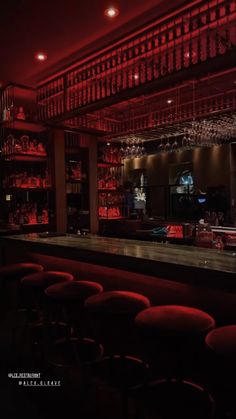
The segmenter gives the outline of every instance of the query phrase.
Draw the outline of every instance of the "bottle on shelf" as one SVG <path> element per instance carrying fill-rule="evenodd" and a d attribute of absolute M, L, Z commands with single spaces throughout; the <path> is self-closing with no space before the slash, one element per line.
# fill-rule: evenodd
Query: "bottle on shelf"
<path fill-rule="evenodd" d="M 38 224 L 48 224 L 49 222 L 49 213 L 48 209 L 46 205 L 40 211 L 37 207 L 37 203 L 24 203 L 22 204 L 17 204 L 15 208 L 11 208 L 9 212 L 8 221 L 10 225 L 24 225 L 29 224 L 27 225 Z"/>
<path fill-rule="evenodd" d="M 43 143 L 35 139 L 30 139 L 28 135 L 24 135 L 19 138 L 15 138 L 13 134 L 9 134 L 3 143 L 2 151 L 2 155 L 19 154 L 32 154 L 40 156 L 46 156 L 46 151 L 45 147 Z"/>
<path fill-rule="evenodd" d="M 31 189 L 40 188 L 50 188 L 51 186 L 51 180 L 50 175 L 47 169 L 40 169 L 42 170 L 36 172 L 31 169 L 30 172 L 26 170 L 22 171 L 23 172 L 16 171 L 10 174 L 11 175 L 6 175 L 3 179 L 3 187 L 6 188 L 17 188 L 22 189 L 27 188 Z"/>
<path fill-rule="evenodd" d="M 6 122 L 10 121 L 11 117 L 11 115 L 10 108 L 6 106 L 4 108 L 2 117 L 4 122 Z"/>

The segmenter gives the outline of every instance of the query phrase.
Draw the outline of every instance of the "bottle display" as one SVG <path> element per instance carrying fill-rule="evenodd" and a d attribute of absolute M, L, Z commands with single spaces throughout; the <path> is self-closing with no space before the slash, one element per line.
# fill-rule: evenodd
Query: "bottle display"
<path fill-rule="evenodd" d="M 70 161 L 66 163 L 66 180 L 67 182 L 74 181 L 78 181 L 78 182 L 82 180 L 82 170 L 81 165 L 82 167 L 81 161 L 77 161 L 71 160 Z"/>
<path fill-rule="evenodd" d="M 98 167 L 98 214 L 100 219 L 115 219 L 124 218 L 125 214 L 125 210 L 124 195 L 122 186 L 123 182 L 123 173 L 122 171 L 121 156 L 117 145 L 108 144 L 99 146 Z"/>
<path fill-rule="evenodd" d="M 25 171 L 20 170 L 18 171 L 14 171 L 4 176 L 2 182 L 3 188 L 13 188 L 26 189 L 49 188 L 52 186 L 51 182 L 51 178 L 47 169 L 41 169 L 40 172 L 38 168 L 30 169 L 26 168 Z"/>
<path fill-rule="evenodd" d="M 10 126 L 14 127 L 17 121 L 26 122 L 25 127 L 28 122 L 37 122 L 38 120 L 37 104 L 36 99 L 36 93 L 34 89 L 27 88 L 23 86 L 14 84 L 10 84 L 4 88 L 1 92 L 0 109 L 0 121 L 6 123 L 5 126 Z"/>
<path fill-rule="evenodd" d="M 2 188 L 2 201 L 5 205 L 6 222 L 10 225 L 26 226 L 29 225 L 46 225 L 50 224 L 49 206 L 52 202 L 51 198 L 52 180 L 47 158 L 46 147 L 43 140 L 34 138 L 34 134 L 24 135 L 19 136 L 19 131 L 15 132 L 11 130 L 11 133 L 7 135 L 3 141 L 1 155 L 4 166 L 4 170 L 1 178 Z M 39 156 L 44 158 L 39 160 Z"/>
<path fill-rule="evenodd" d="M 8 221 L 10 225 L 22 225 L 43 224 L 49 224 L 49 212 L 48 208 L 46 204 L 42 207 L 35 203 L 20 203 L 15 206 L 13 205 L 9 208 L 9 212 Z"/>
<path fill-rule="evenodd" d="M 0 192 L 1 203 L 0 210 L 0 218 L 2 223 L 11 226 L 21 226 L 23 231 L 28 231 L 27 226 L 34 226 L 32 231 L 44 231 L 50 223 L 50 228 L 54 228 L 55 217 L 54 214 L 55 200 L 53 188 L 53 181 L 52 172 L 53 162 L 48 157 L 50 149 L 50 138 L 45 127 L 37 123 L 38 119 L 36 97 L 36 93 L 35 89 L 31 89 L 20 85 L 12 84 L 7 86 L 1 91 L 0 102 L 0 123 L 2 119 L 1 142 L 1 161 L 2 169 L 0 175 L 0 181 L 1 185 Z"/>
<path fill-rule="evenodd" d="M 98 189 L 101 190 L 105 190 L 103 189 L 110 190 L 115 190 L 120 187 L 122 182 L 121 179 L 121 174 L 117 167 L 109 167 L 105 168 L 99 168 L 98 181 Z"/>
<path fill-rule="evenodd" d="M 10 134 L 4 139 L 2 149 L 2 156 L 5 156 L 13 154 L 22 154 L 40 156 L 47 156 L 45 145 L 40 141 L 27 135 L 23 135 L 19 138 L 17 138 L 14 134 Z"/>
<path fill-rule="evenodd" d="M 89 201 L 89 154 L 88 145 L 83 137 L 79 133 L 67 131 L 69 132 L 65 132 L 65 170 L 66 192 L 67 216 L 67 233 L 76 233 L 81 230 L 90 228 Z"/>
<path fill-rule="evenodd" d="M 103 162 L 108 163 L 121 164 L 121 155 L 119 151 L 119 148 L 115 146 L 111 146 L 107 145 L 107 146 L 102 147 L 101 157 Z"/>

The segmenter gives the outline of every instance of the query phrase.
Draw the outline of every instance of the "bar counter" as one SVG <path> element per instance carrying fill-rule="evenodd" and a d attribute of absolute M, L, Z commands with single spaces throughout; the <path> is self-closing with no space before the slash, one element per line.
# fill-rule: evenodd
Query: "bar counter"
<path fill-rule="evenodd" d="M 232 291 L 236 291 L 236 252 L 201 248 L 192 246 L 174 245 L 151 242 L 143 242 L 136 240 L 110 238 L 90 235 L 86 236 L 64 235 L 53 237 L 41 237 L 37 234 L 29 234 L 27 235 L 16 235 L 5 237 L 0 237 L 2 253 L 2 257 L 6 257 L 6 253 L 34 253 L 98 265 L 157 277 L 177 282 L 204 286 Z"/>

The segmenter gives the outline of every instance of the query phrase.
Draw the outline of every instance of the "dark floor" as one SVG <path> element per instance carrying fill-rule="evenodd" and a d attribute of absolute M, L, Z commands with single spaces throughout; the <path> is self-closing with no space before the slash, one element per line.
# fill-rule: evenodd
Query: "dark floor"
<path fill-rule="evenodd" d="M 101 380 L 90 374 L 84 375 L 79 368 L 53 368 L 43 361 L 40 347 L 31 345 L 27 318 L 24 311 L 12 311 L 2 316 L 0 327 L 0 356 L 1 362 L 0 371 L 1 401 L 1 411 L 6 419 L 12 419 L 24 417 L 24 419 L 48 419 L 54 417 L 62 417 L 67 419 L 77 417 L 83 419 L 123 419 L 127 416 L 127 419 L 162 419 L 162 416 L 150 415 L 140 416 L 139 405 L 131 396 L 128 401 L 129 409 L 125 409 L 119 392 Z M 231 397 L 226 388 L 225 393 L 215 385 L 214 378 L 209 376 L 209 369 L 206 364 L 206 372 L 204 376 L 204 364 L 198 374 L 194 370 L 195 378 L 209 388 L 216 401 L 216 419 L 236 418 L 235 400 L 236 392 Z M 29 383 L 33 378 L 19 379 L 8 377 L 12 373 L 40 373 L 40 379 L 44 381 L 60 381 L 61 387 L 35 387 L 23 385 Z M 205 358 L 204 363 L 209 363 Z"/>

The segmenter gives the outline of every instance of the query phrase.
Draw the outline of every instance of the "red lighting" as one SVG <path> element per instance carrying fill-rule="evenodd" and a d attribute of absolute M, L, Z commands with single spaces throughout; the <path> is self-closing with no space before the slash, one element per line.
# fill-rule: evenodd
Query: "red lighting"
<path fill-rule="evenodd" d="M 117 8 L 113 7 L 109 7 L 105 10 L 104 14 L 106 14 L 104 15 L 110 18 L 114 18 L 118 16 L 119 14 L 119 10 Z"/>
<path fill-rule="evenodd" d="M 46 54 L 43 52 L 39 52 L 35 54 L 35 58 L 39 61 L 42 62 L 47 60 L 47 54 Z"/>
<path fill-rule="evenodd" d="M 192 55 L 192 58 L 195 58 L 196 56 L 196 54 L 193 50 L 190 56 L 190 52 L 186 52 L 184 55 L 185 58 L 190 58 Z"/>
<path fill-rule="evenodd" d="M 168 99 L 167 102 L 167 104 L 172 104 L 173 102 L 173 100 L 172 99 Z"/>
<path fill-rule="evenodd" d="M 139 78 L 139 74 L 134 74 L 134 76 L 133 76 L 135 80 L 138 80 Z"/>

